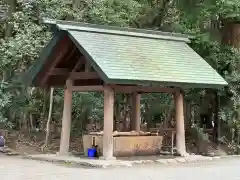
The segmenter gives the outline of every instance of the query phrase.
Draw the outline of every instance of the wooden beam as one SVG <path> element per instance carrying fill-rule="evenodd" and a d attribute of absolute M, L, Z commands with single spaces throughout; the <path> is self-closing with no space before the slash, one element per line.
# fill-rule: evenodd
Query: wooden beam
<path fill-rule="evenodd" d="M 80 80 L 87 79 L 100 79 L 100 78 L 96 72 L 71 72 L 69 76 L 70 79 L 74 80 L 78 80 L 82 79 Z"/>
<path fill-rule="evenodd" d="M 100 79 L 100 78 L 96 72 L 68 72 L 70 71 L 66 68 L 54 68 L 49 74 L 49 75 L 53 75 L 66 76 L 70 78 L 68 79 L 74 80 L 91 79 Z"/>
<path fill-rule="evenodd" d="M 90 63 L 86 61 L 85 66 L 85 72 L 90 72 L 91 71 L 91 67 Z"/>
<path fill-rule="evenodd" d="M 74 82 L 74 86 L 101 86 L 105 83 L 100 79 L 82 79 L 80 80 L 75 80 Z"/>
<path fill-rule="evenodd" d="M 72 86 L 71 89 L 71 91 L 76 92 L 103 92 L 104 89 L 103 86 Z"/>
<path fill-rule="evenodd" d="M 131 118 L 130 122 L 131 130 L 133 130 L 139 132 L 140 132 L 141 118 L 141 101 L 140 103 L 141 99 L 141 95 L 139 93 L 135 92 L 133 94 L 132 92 L 132 97 L 131 114 Z"/>
<path fill-rule="evenodd" d="M 71 90 L 71 89 L 73 85 L 73 81 L 71 79 L 67 79 L 66 82 L 65 88 L 66 88 L 70 90 Z"/>
<path fill-rule="evenodd" d="M 60 75 L 65 76 L 69 75 L 69 70 L 66 68 L 55 68 L 50 72 L 48 72 L 48 75 Z"/>
<path fill-rule="evenodd" d="M 114 90 L 115 92 L 124 93 L 131 93 L 135 92 L 144 93 L 158 93 L 162 92 L 167 93 L 173 93 L 179 90 L 178 88 L 174 88 L 158 87 L 151 87 L 135 86 L 125 86 L 115 85 L 111 85 L 111 86 Z"/>
<path fill-rule="evenodd" d="M 131 93 L 135 92 L 142 93 L 158 93 L 162 92 L 169 93 L 174 93 L 179 91 L 179 89 L 177 88 L 173 88 L 155 87 L 149 87 L 131 86 L 127 86 L 113 85 L 109 85 L 112 89 L 113 87 L 114 92 L 121 93 Z M 87 92 L 100 92 L 104 90 L 102 85 L 99 86 L 74 86 L 72 87 L 72 91 Z"/>

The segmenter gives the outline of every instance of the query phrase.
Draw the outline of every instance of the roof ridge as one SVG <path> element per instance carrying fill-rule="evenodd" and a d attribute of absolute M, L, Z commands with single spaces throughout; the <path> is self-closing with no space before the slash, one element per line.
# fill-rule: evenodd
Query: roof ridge
<path fill-rule="evenodd" d="M 43 22 L 47 24 L 55 25 L 56 26 L 60 29 L 65 30 L 86 31 L 92 32 L 103 33 L 119 35 L 132 36 L 142 37 L 149 38 L 160 39 L 171 40 L 187 42 L 189 41 L 190 36 L 184 34 L 167 32 L 157 31 L 153 30 L 141 29 L 122 27 L 117 27 L 104 25 L 100 25 L 87 23 L 77 22 L 72 21 L 52 20 L 54 19 L 43 18 Z"/>

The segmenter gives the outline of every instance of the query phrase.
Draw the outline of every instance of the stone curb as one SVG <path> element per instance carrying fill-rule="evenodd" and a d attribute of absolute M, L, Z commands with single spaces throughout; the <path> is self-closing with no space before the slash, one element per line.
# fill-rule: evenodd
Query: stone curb
<path fill-rule="evenodd" d="M 25 159 L 36 160 L 41 161 L 55 163 L 63 164 L 72 166 L 76 166 L 88 168 L 108 168 L 125 167 L 130 167 L 133 165 L 129 163 L 125 163 L 119 164 L 121 163 L 116 164 L 112 164 L 108 163 L 100 164 L 88 162 L 82 162 L 71 160 L 64 160 L 51 158 L 45 157 L 34 157 L 30 155 L 26 155 L 21 158 Z"/>
<path fill-rule="evenodd" d="M 163 164 L 165 165 L 170 164 L 168 165 L 175 164 L 192 163 L 201 162 L 212 161 L 216 159 L 220 159 L 222 157 L 211 157 L 196 155 L 191 155 L 187 157 L 178 157 L 171 159 L 165 159 L 149 160 L 140 160 L 132 161 L 133 166 L 135 164 L 154 164 L 152 163 L 159 164 Z"/>
<path fill-rule="evenodd" d="M 76 166 L 88 168 L 108 168 L 127 167 L 131 167 L 135 165 L 144 165 L 148 164 L 165 165 L 173 165 L 184 164 L 193 163 L 210 162 L 214 160 L 223 159 L 223 158 L 240 157 L 239 155 L 229 156 L 221 156 L 211 157 L 196 155 L 192 155 L 185 157 L 177 157 L 173 159 L 168 159 L 148 160 L 144 160 L 126 161 L 122 161 L 122 163 L 115 163 L 107 162 L 107 161 L 103 163 L 94 162 L 84 162 L 72 160 L 66 160 L 56 159 L 49 157 L 39 157 L 28 155 L 22 156 L 23 159 L 28 159 L 41 161 L 55 163 L 63 164 L 72 166 Z"/>
<path fill-rule="evenodd" d="M 172 159 L 164 159 L 156 160 L 158 163 L 163 164 L 168 164 L 166 165 L 175 164 L 180 164 L 197 163 L 206 162 L 210 162 L 214 160 L 220 159 L 222 157 L 215 157 L 199 156 L 190 156 L 188 157 L 179 157 Z"/>

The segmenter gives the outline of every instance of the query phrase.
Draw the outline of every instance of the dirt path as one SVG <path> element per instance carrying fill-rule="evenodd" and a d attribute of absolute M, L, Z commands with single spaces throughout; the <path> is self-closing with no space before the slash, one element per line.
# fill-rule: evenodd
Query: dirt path
<path fill-rule="evenodd" d="M 8 157 L 0 155 L 0 174 L 1 180 L 65 180 L 80 180 L 126 180 L 240 180 L 240 159 L 236 158 L 227 159 L 219 160 L 215 162 L 200 164 L 192 164 L 181 166 L 150 166 L 129 168 L 107 169 L 84 169 L 64 166 L 30 160 L 26 160 L 14 157 Z"/>

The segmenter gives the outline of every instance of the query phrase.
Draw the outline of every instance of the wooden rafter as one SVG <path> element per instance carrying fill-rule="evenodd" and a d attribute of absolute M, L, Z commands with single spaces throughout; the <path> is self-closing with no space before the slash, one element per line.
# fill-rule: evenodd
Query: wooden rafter
<path fill-rule="evenodd" d="M 103 86 L 72 86 L 71 89 L 71 91 L 76 92 L 102 92 L 104 90 Z"/>
<path fill-rule="evenodd" d="M 82 61 L 78 61 L 72 71 L 72 72 L 76 72 L 80 65 L 84 64 L 83 63 Z"/>
<path fill-rule="evenodd" d="M 90 63 L 86 61 L 85 66 L 85 72 L 90 72 L 91 71 L 91 67 Z"/>
<path fill-rule="evenodd" d="M 66 59 L 63 60 L 67 61 L 72 57 L 75 52 L 76 52 L 77 48 L 74 46 L 70 52 Z"/>
<path fill-rule="evenodd" d="M 85 59 L 84 56 L 80 56 L 78 59 L 78 60 L 73 69 L 72 72 L 76 72 L 80 65 L 83 65 L 85 63 Z"/>

